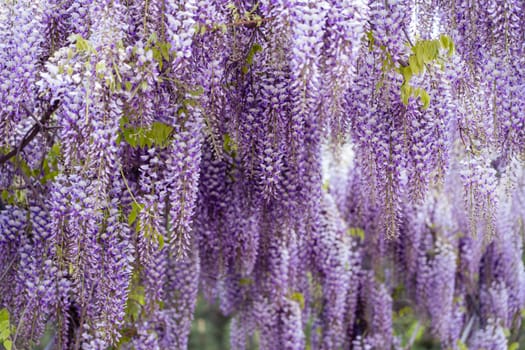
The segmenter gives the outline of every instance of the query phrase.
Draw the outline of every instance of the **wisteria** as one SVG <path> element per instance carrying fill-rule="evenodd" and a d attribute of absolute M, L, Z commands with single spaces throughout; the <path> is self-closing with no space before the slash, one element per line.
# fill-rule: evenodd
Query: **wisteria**
<path fill-rule="evenodd" d="M 229 343 L 231 350 L 300 350 L 375 349 L 516 350 L 522 341 L 525 300 L 524 232 L 525 214 L 525 2 L 516 0 L 145 0 L 37 0 L 0 0 L 0 349 L 145 349 L 189 349 L 196 304 L 216 305 L 229 325 Z"/>

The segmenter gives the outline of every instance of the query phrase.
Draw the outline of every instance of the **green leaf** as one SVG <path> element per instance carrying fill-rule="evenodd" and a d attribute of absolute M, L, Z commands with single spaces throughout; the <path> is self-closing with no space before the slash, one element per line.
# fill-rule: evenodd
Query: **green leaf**
<path fill-rule="evenodd" d="M 42 179 L 44 184 L 55 179 L 59 174 L 59 171 L 55 170 L 56 171 L 50 171 L 46 173 Z"/>
<path fill-rule="evenodd" d="M 410 96 L 419 97 L 423 105 L 422 109 L 427 109 L 430 104 L 430 98 L 428 94 L 424 89 L 416 88 L 410 85 L 410 81 L 413 75 L 419 75 L 425 72 L 426 64 L 439 64 L 443 65 L 444 60 L 440 55 L 440 49 L 445 48 L 449 50 L 449 55 L 453 54 L 454 46 L 451 38 L 446 35 L 441 35 L 439 39 L 433 40 L 419 40 L 411 47 L 412 53 L 408 59 L 408 65 L 404 66 L 394 67 L 394 70 L 403 76 L 403 82 L 400 88 L 401 101 L 406 105 L 408 105 Z"/>
<path fill-rule="evenodd" d="M 410 80 L 413 74 L 412 75 L 412 70 L 410 66 L 404 66 L 400 68 L 400 71 L 404 79 L 404 81 L 408 83 Z"/>
<path fill-rule="evenodd" d="M 407 84 L 403 84 L 401 87 L 401 95 L 402 101 L 404 105 L 408 105 L 409 99 L 412 93 L 412 88 L 411 86 Z"/>
<path fill-rule="evenodd" d="M 155 32 L 154 32 L 149 36 L 148 41 L 152 43 L 156 43 L 158 39 L 157 33 Z"/>
<path fill-rule="evenodd" d="M 2 190 L 1 194 L 1 198 L 3 202 L 8 202 L 8 201 L 10 197 L 10 195 L 7 189 L 3 189 L 5 190 Z M 1 318 L 0 320 L 1 322 Z"/>
<path fill-rule="evenodd" d="M 180 107 L 179 107 L 177 111 L 177 115 L 180 116 L 188 114 L 188 109 L 184 106 Z"/>
<path fill-rule="evenodd" d="M 295 301 L 299 303 L 301 309 L 304 309 L 305 307 L 305 301 L 304 296 L 302 293 L 298 292 L 293 292 L 290 298 L 290 299 Z"/>
<path fill-rule="evenodd" d="M 51 148 L 49 154 L 55 158 L 59 157 L 61 154 L 61 144 L 57 142 Z"/>
<path fill-rule="evenodd" d="M 347 232 L 350 236 L 359 238 L 363 241 L 365 237 L 365 233 L 363 229 L 355 227 L 352 227 L 348 229 Z"/>
<path fill-rule="evenodd" d="M 252 284 L 253 284 L 253 280 L 249 278 L 240 278 L 239 281 L 239 285 L 244 286 L 248 286 Z"/>
<path fill-rule="evenodd" d="M 444 48 L 448 48 L 449 46 L 450 38 L 446 35 L 441 35 L 440 38 L 440 42 L 442 47 Z"/>
<path fill-rule="evenodd" d="M 145 306 L 145 290 L 143 286 L 134 284 L 131 288 L 127 302 L 126 309 L 126 314 L 133 320 L 137 320 L 139 317 L 141 306 Z M 137 283 L 139 282 L 134 282 Z"/>
<path fill-rule="evenodd" d="M 105 63 L 104 61 L 99 61 L 95 66 L 95 70 L 97 74 L 99 74 L 105 71 L 106 68 Z"/>
<path fill-rule="evenodd" d="M 4 340 L 9 338 L 11 332 L 10 325 L 9 314 L 8 309 L 4 308 L 0 310 L 0 340 Z"/>
<path fill-rule="evenodd" d="M 198 86 L 195 90 L 190 90 L 188 93 L 192 96 L 196 97 L 201 96 L 204 92 L 204 88 L 202 86 Z"/>
<path fill-rule="evenodd" d="M 423 104 L 423 109 L 427 109 L 429 107 L 430 103 L 430 98 L 426 90 L 422 89 L 418 89 L 419 91 L 418 95 L 419 95 Z"/>
<path fill-rule="evenodd" d="M 2 329 L 0 329 L 0 341 L 2 341 L 10 338 L 10 332 L 9 327 L 4 327 L 3 328 L 1 324 L 0 327 L 2 327 Z"/>
<path fill-rule="evenodd" d="M 521 345 L 517 342 L 513 342 L 515 343 L 510 344 L 508 348 L 508 350 L 518 350 L 520 346 Z"/>
<path fill-rule="evenodd" d="M 247 59 L 247 63 L 250 65 L 252 65 L 255 54 L 262 51 L 262 47 L 260 44 L 256 43 L 254 43 L 251 48 L 248 55 Z"/>
<path fill-rule="evenodd" d="M 26 191 L 24 190 L 16 190 L 15 193 L 16 202 L 21 203 L 25 202 L 26 200 Z"/>
<path fill-rule="evenodd" d="M 510 330 L 507 328 L 503 328 L 503 332 L 507 338 L 510 336 Z"/>
<path fill-rule="evenodd" d="M 223 135 L 223 150 L 227 153 L 234 156 L 236 155 L 238 150 L 238 146 L 237 144 L 230 135 L 230 134 L 227 133 Z"/>
<path fill-rule="evenodd" d="M 137 127 L 124 127 L 125 123 L 121 119 L 120 127 L 121 135 L 128 144 L 133 147 L 144 147 L 146 146 L 151 147 L 154 145 L 163 148 L 168 146 L 170 137 L 173 131 L 173 127 L 160 122 L 154 122 L 149 128 Z"/>
<path fill-rule="evenodd" d="M 164 246 L 164 238 L 162 234 L 157 234 L 157 239 L 159 246 L 159 250 L 161 250 Z"/>
<path fill-rule="evenodd" d="M 128 344 L 132 339 L 131 337 L 124 335 L 125 336 L 121 336 L 117 344 L 117 349 L 121 349 L 123 344 Z M 138 316 L 138 310 L 137 312 L 137 318 Z"/>
<path fill-rule="evenodd" d="M 263 49 L 261 45 L 257 43 L 254 43 L 251 47 L 247 55 L 246 60 L 246 64 L 242 66 L 241 70 L 243 74 L 247 74 L 249 70 L 249 67 L 253 64 L 254 60 L 255 54 L 262 51 L 262 49 Z"/>
<path fill-rule="evenodd" d="M 169 144 L 168 140 L 174 128 L 164 123 L 158 122 L 154 122 L 151 127 L 150 131 L 146 134 L 153 140 L 153 144 L 161 147 L 165 147 Z"/>
<path fill-rule="evenodd" d="M 370 51 L 372 50 L 375 43 L 375 39 L 372 31 L 369 31 L 366 33 L 369 45 L 369 49 Z"/>
<path fill-rule="evenodd" d="M 439 40 L 443 48 L 448 50 L 448 56 L 450 56 L 454 53 L 455 49 L 454 43 L 450 36 L 446 35 L 441 35 Z"/>
<path fill-rule="evenodd" d="M 139 305 L 143 306 L 146 304 L 145 301 L 145 290 L 143 286 L 138 286 L 135 291 L 134 296 L 133 294 L 134 299 Z"/>
<path fill-rule="evenodd" d="M 131 205 L 132 205 L 132 209 L 128 216 L 128 225 L 132 225 L 136 220 L 138 215 L 141 211 L 143 208 L 144 207 L 136 202 L 132 202 Z"/>
<path fill-rule="evenodd" d="M 460 340 L 458 340 L 457 343 L 458 349 L 461 350 L 468 350 L 468 347 Z"/>
<path fill-rule="evenodd" d="M 417 58 L 415 55 L 411 55 L 409 58 L 409 64 L 412 73 L 417 75 L 418 74 L 421 72 L 421 67 Z"/>
<path fill-rule="evenodd" d="M 412 315 L 413 311 L 411 307 L 407 306 L 406 306 L 402 308 L 398 311 L 398 317 L 403 317 L 408 315 Z"/>
<path fill-rule="evenodd" d="M 75 43 L 75 44 L 77 51 L 85 51 L 87 50 L 89 46 L 86 40 L 79 35 L 75 35 L 76 42 Z"/>
<path fill-rule="evenodd" d="M 410 338 L 418 326 L 418 321 L 414 321 L 410 326 L 408 329 L 406 335 L 408 340 Z M 419 324 L 419 329 L 418 327 L 417 332 L 414 339 L 417 341 L 423 336 L 425 329 L 426 328 L 420 325 Z"/>
<path fill-rule="evenodd" d="M 454 54 L 455 50 L 455 45 L 453 41 L 451 41 L 449 45 L 449 48 L 448 55 L 451 56 Z"/>
<path fill-rule="evenodd" d="M 438 57 L 439 54 L 440 44 L 438 40 L 434 40 L 430 41 L 431 59 L 434 60 Z"/>
<path fill-rule="evenodd" d="M 32 170 L 27 163 L 23 159 L 15 157 L 10 159 L 10 162 L 18 166 L 27 177 L 32 177 L 38 174 L 36 170 Z"/>
<path fill-rule="evenodd" d="M 139 317 L 140 308 L 137 302 L 134 301 L 130 298 L 129 297 L 127 304 L 126 310 L 126 314 L 129 315 L 132 320 L 137 320 Z"/>
<path fill-rule="evenodd" d="M 4 321 L 0 322 L 0 340 L 7 339 L 9 338 L 10 334 L 10 325 L 9 321 Z"/>
<path fill-rule="evenodd" d="M 6 340 L 3 342 L 3 346 L 4 346 L 6 350 L 11 350 L 12 348 L 12 341 L 10 340 Z"/>
<path fill-rule="evenodd" d="M 164 42 L 159 44 L 160 51 L 161 55 L 164 60 L 169 61 L 170 57 L 169 55 L 169 51 L 171 47 L 170 43 L 166 42 Z"/>
<path fill-rule="evenodd" d="M 159 69 L 162 70 L 163 62 L 162 54 L 160 50 L 157 48 L 155 47 L 151 49 L 153 58 L 157 63 L 159 65 Z"/>
<path fill-rule="evenodd" d="M 192 106 L 190 107 L 195 107 L 199 104 L 198 103 L 196 100 L 192 99 L 186 99 L 184 101 L 183 99 L 183 104 L 185 107 Z"/>
<path fill-rule="evenodd" d="M 122 132 L 121 133 L 124 139 L 130 146 L 135 147 L 138 145 L 138 139 L 134 129 L 132 128 L 123 128 L 121 127 Z"/>
<path fill-rule="evenodd" d="M 61 155 L 61 145 L 57 142 L 52 146 L 43 162 L 43 175 L 42 182 L 45 183 L 49 181 L 54 179 L 59 173 L 58 168 L 58 162 Z"/>

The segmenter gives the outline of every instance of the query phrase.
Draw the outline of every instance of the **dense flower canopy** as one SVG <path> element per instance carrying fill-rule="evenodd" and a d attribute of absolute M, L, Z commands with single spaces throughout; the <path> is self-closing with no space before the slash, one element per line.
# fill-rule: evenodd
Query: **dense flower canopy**
<path fill-rule="evenodd" d="M 221 311 L 231 318 L 231 349 L 246 350 L 249 338 L 258 335 L 260 349 L 409 349 L 422 327 L 445 349 L 508 349 L 520 328 L 521 311 L 525 306 L 525 271 L 522 260 L 525 211 L 525 1 L 511 0 L 0 0 L 0 344 L 7 348 L 30 349 L 50 328 L 52 349 L 186 349 L 197 296 L 219 303 Z M 408 340 L 391 322 L 399 312 L 412 313 L 417 321 Z"/>

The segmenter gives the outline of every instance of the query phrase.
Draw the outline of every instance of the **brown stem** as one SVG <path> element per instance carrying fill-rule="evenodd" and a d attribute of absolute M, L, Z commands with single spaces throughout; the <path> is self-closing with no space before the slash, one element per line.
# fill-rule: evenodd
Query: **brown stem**
<path fill-rule="evenodd" d="M 4 155 L 0 156 L 0 165 L 2 165 L 9 161 L 12 158 L 18 155 L 38 134 L 44 127 L 51 117 L 53 113 L 57 110 L 60 103 L 56 102 L 50 106 L 38 122 L 34 125 L 29 130 L 23 138 L 19 145 L 16 148 Z"/>

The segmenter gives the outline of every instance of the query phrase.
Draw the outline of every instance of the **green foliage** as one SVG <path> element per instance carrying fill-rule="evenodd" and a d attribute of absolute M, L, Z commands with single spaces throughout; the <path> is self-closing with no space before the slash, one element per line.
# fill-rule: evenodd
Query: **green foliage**
<path fill-rule="evenodd" d="M 509 345 L 508 350 L 519 350 L 520 346 L 521 345 L 517 342 L 514 342 Z"/>
<path fill-rule="evenodd" d="M 154 239 L 157 241 L 158 245 L 158 249 L 161 250 L 164 246 L 165 242 L 164 241 L 164 236 L 159 232 L 152 226 L 148 224 L 143 223 L 142 221 L 138 221 L 136 227 L 138 231 L 141 229 L 147 239 Z"/>
<path fill-rule="evenodd" d="M 417 88 L 411 85 L 411 79 L 415 76 L 422 75 L 429 70 L 429 66 L 437 64 L 443 67 L 444 58 L 441 54 L 442 49 L 446 51 L 448 57 L 454 54 L 455 48 L 453 40 L 447 35 L 441 35 L 439 39 L 429 40 L 417 40 L 411 47 L 411 52 L 407 62 L 394 62 L 391 55 L 385 46 L 378 46 L 383 53 L 382 66 L 383 75 L 393 70 L 398 73 L 404 78 L 400 88 L 401 99 L 404 105 L 408 105 L 410 97 L 419 98 L 421 101 L 423 109 L 427 109 L 430 105 L 430 97 L 427 91 L 422 88 Z M 369 50 L 372 51 L 376 45 L 374 36 L 372 31 L 367 31 L 366 36 Z M 380 80 L 377 84 L 376 88 L 378 89 L 382 87 L 384 81 Z"/>
<path fill-rule="evenodd" d="M 128 217 L 128 225 L 132 225 L 136 220 L 138 215 L 140 212 L 144 207 L 144 206 L 136 202 L 132 202 L 132 209 L 129 214 Z"/>
<path fill-rule="evenodd" d="M 80 56 L 84 63 L 83 67 L 85 71 L 91 71 L 93 67 L 92 65 L 93 59 L 97 57 L 98 53 L 88 40 L 84 39 L 81 35 L 76 34 L 70 36 L 70 41 L 75 43 L 74 49 L 70 48 L 68 52 L 68 60 L 71 60 L 75 56 Z M 106 61 L 101 60 L 95 62 L 95 75 L 99 81 L 103 82 L 112 93 L 122 89 L 121 85 L 122 81 L 118 67 L 114 62 L 109 68 L 106 64 Z M 65 69 L 68 75 L 72 76 L 74 72 L 73 66 L 66 64 L 64 65 L 59 65 L 59 72 L 63 73 Z M 116 45 L 119 48 L 123 48 L 124 44 L 121 42 L 117 42 Z"/>
<path fill-rule="evenodd" d="M 164 148 L 168 146 L 173 132 L 173 127 L 160 122 L 153 122 L 149 127 L 142 127 L 126 126 L 128 123 L 128 118 L 122 117 L 120 124 L 120 133 L 118 141 L 119 143 L 123 138 L 131 147 L 151 147 L 155 146 L 160 148 Z"/>
<path fill-rule="evenodd" d="M 230 318 L 223 316 L 217 305 L 208 303 L 204 298 L 199 297 L 196 306 L 190 335 L 188 348 L 191 350 L 222 350 L 230 348 L 230 342 L 229 338 L 230 328 Z M 256 350 L 258 347 L 251 338 L 247 350 Z"/>
<path fill-rule="evenodd" d="M 13 329 L 12 325 L 10 323 L 10 318 L 9 311 L 5 308 L 4 308 L 0 310 L 0 342 L 6 350 L 11 350 L 12 348 L 12 343 L 11 336 Z"/>
<path fill-rule="evenodd" d="M 88 41 L 78 34 L 75 34 L 71 36 L 70 40 L 75 42 L 75 48 L 77 52 L 83 53 L 87 53 L 91 54 L 92 53 L 96 54 L 97 52 Z"/>
<path fill-rule="evenodd" d="M 42 184 L 44 184 L 54 179 L 59 174 L 58 165 L 61 155 L 60 143 L 56 143 L 51 148 L 44 158 L 41 163 L 41 167 L 31 168 L 28 163 L 19 157 L 14 157 L 9 160 L 14 166 L 21 170 L 24 176 L 28 178 L 34 178 L 39 179 Z M 9 189 L 3 189 L 0 193 L 1 198 L 3 202 L 12 205 L 22 204 L 25 203 L 27 190 L 23 188 L 11 190 Z"/>
<path fill-rule="evenodd" d="M 100 79 L 104 78 L 105 73 L 106 69 L 106 65 L 104 61 L 100 61 L 96 63 L 95 68 L 95 72 L 98 78 L 99 77 Z"/>
<path fill-rule="evenodd" d="M 2 190 L 1 195 L 2 202 L 10 204 L 13 204 L 9 202 L 12 201 L 11 195 L 7 189 L 3 189 L 5 190 Z"/>
<path fill-rule="evenodd" d="M 15 156 L 9 159 L 9 162 L 13 164 L 16 168 L 17 167 L 28 177 L 36 176 L 38 173 L 38 171 L 34 169 L 31 169 L 27 163 L 22 158 L 15 154 Z M 10 148 L 6 147 L 1 147 L 0 150 L 0 154 L 6 155 L 12 151 Z"/>
<path fill-rule="evenodd" d="M 449 57 L 453 55 L 455 51 L 455 45 L 451 37 L 447 35 L 441 35 L 439 39 L 442 47 L 448 50 L 448 55 Z"/>
<path fill-rule="evenodd" d="M 301 309 L 304 309 L 305 307 L 305 299 L 303 294 L 299 292 L 294 292 L 290 297 L 290 299 L 299 303 Z"/>
<path fill-rule="evenodd" d="M 242 286 L 249 286 L 253 284 L 253 280 L 249 278 L 240 278 L 239 281 L 239 285 Z"/>
<path fill-rule="evenodd" d="M 171 58 L 170 51 L 171 53 L 171 44 L 167 42 L 159 41 L 157 39 L 156 33 L 153 33 L 150 37 L 146 50 L 151 50 L 154 59 L 157 63 L 159 67 L 159 70 L 162 70 L 165 62 L 170 62 Z"/>
<path fill-rule="evenodd" d="M 133 322 L 138 321 L 141 308 L 145 305 L 145 290 L 143 286 L 139 285 L 135 285 L 130 291 L 126 307 L 126 313 L 130 318 Z"/>
<path fill-rule="evenodd" d="M 393 322 L 395 334 L 400 337 L 401 343 L 403 349 L 422 350 L 441 349 L 438 343 L 421 321 L 418 316 L 410 306 L 403 306 L 398 311 L 393 313 Z M 404 287 L 400 287 L 393 293 L 397 295 L 394 299 L 395 300 L 399 298 L 403 299 Z"/>
<path fill-rule="evenodd" d="M 140 269 L 134 269 L 129 289 L 128 299 L 126 304 L 125 317 L 128 322 L 125 323 L 133 325 L 135 323 L 139 320 L 142 310 L 145 305 L 145 291 L 144 287 L 140 283 Z M 125 328 L 121 330 L 121 337 L 115 349 L 121 349 L 123 345 L 131 342 L 132 336 L 136 334 L 136 329 L 132 328 Z"/>
<path fill-rule="evenodd" d="M 401 98 L 404 104 L 407 105 L 410 97 L 420 98 L 423 105 L 423 109 L 427 109 L 430 104 L 430 98 L 425 89 L 413 87 L 410 83 L 411 78 L 416 75 L 422 75 L 432 63 L 442 63 L 443 59 L 440 55 L 440 50 L 443 49 L 447 50 L 449 57 L 454 53 L 454 44 L 451 38 L 446 35 L 441 35 L 439 39 L 431 40 L 418 40 L 411 48 L 412 53 L 410 54 L 407 65 L 402 65 L 396 68 L 396 71 L 403 76 L 403 82 L 401 86 Z"/>
<path fill-rule="evenodd" d="M 415 342 L 419 341 L 422 337 L 425 331 L 425 327 L 420 326 L 419 322 L 414 320 L 408 328 L 406 332 L 404 338 L 409 340 L 408 336 L 412 337 L 413 335 Z"/>
<path fill-rule="evenodd" d="M 8 204 L 11 205 L 17 205 L 24 204 L 26 201 L 26 190 L 24 189 L 17 189 L 13 191 L 10 191 L 6 189 L 4 189 L 1 193 L 1 197 L 3 202 Z"/>
<path fill-rule="evenodd" d="M 227 133 L 223 135 L 223 151 L 233 157 L 236 157 L 238 150 L 238 146 L 234 139 L 232 138 L 230 134 Z"/>
<path fill-rule="evenodd" d="M 58 165 L 61 155 L 61 147 L 60 143 L 55 143 L 51 148 L 44 160 L 42 166 L 43 175 L 42 180 L 43 183 L 54 180 L 57 175 L 59 174 Z"/>
<path fill-rule="evenodd" d="M 370 51 L 372 51 L 375 44 L 375 38 L 373 34 L 373 31 L 369 30 L 371 31 L 367 31 L 366 34 L 368 42 L 368 47 Z"/>
<path fill-rule="evenodd" d="M 201 96 L 204 92 L 204 88 L 202 86 L 198 86 L 193 90 L 189 90 L 188 93 L 190 96 L 197 97 Z"/>
<path fill-rule="evenodd" d="M 257 53 L 262 51 L 262 47 L 259 43 L 254 43 L 251 47 L 246 57 L 245 64 L 242 68 L 242 72 L 243 74 L 247 74 L 249 70 L 249 69 L 253 64 L 254 62 L 254 58 Z"/>
<path fill-rule="evenodd" d="M 152 215 L 149 210 L 151 209 L 146 209 L 144 205 L 134 201 L 130 204 L 132 205 L 132 209 L 128 215 L 128 223 L 131 227 L 134 223 L 137 232 L 143 232 L 144 236 L 149 239 L 156 239 L 159 246 L 158 248 L 159 250 L 163 248 L 165 243 L 163 235 L 159 232 L 152 226 L 147 223 L 145 223 L 139 219 L 139 216 L 142 211 L 145 210 L 146 215 Z"/>
<path fill-rule="evenodd" d="M 457 346 L 459 350 L 468 350 L 468 347 L 460 340 L 457 341 Z"/>
<path fill-rule="evenodd" d="M 350 236 L 359 238 L 362 242 L 363 241 L 365 237 L 365 233 L 363 229 L 354 227 L 350 227 L 347 231 L 347 232 Z"/>

